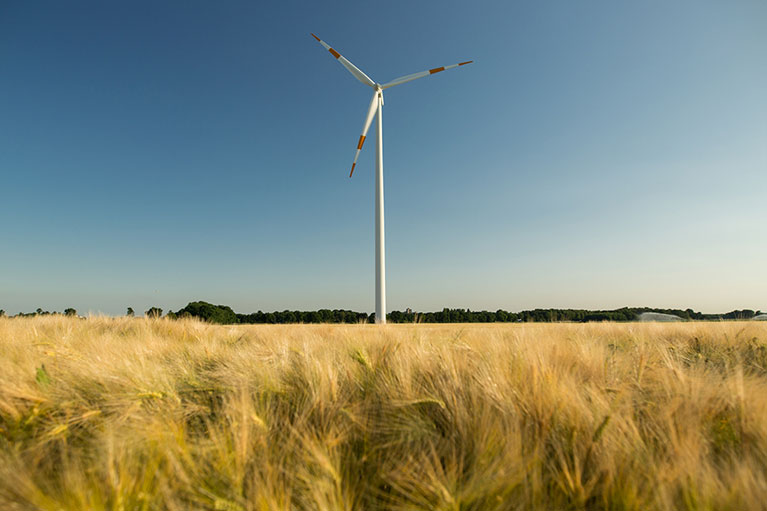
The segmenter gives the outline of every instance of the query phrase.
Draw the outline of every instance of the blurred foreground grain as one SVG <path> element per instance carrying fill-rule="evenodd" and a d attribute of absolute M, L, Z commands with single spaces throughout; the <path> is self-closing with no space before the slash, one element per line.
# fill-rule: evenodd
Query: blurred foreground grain
<path fill-rule="evenodd" d="M 358 325 L 213 326 L 191 320 L 35 318 L 0 318 L 0 510 L 272 510 L 442 509 L 446 510 L 657 509 L 765 509 L 767 492 L 767 324 L 754 322 L 643 324 Z"/>

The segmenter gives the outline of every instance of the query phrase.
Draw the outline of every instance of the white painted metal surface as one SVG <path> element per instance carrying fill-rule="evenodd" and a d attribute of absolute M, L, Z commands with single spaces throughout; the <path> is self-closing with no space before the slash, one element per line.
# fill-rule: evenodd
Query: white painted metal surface
<path fill-rule="evenodd" d="M 386 324 L 386 319 L 385 261 L 385 240 L 384 217 L 384 194 L 383 171 L 383 147 L 382 116 L 383 96 L 379 90 L 378 98 L 377 123 L 376 168 L 375 206 L 376 232 L 376 304 L 375 321 L 379 324 Z"/>
<path fill-rule="evenodd" d="M 379 109 L 380 96 L 381 94 L 379 90 L 376 90 L 373 95 L 371 101 L 360 138 L 358 144 L 350 174 L 350 178 L 352 175 L 358 158 L 374 116 Z"/>
<path fill-rule="evenodd" d="M 461 63 L 432 69 L 404 76 L 391 81 L 381 86 L 382 89 L 384 89 L 402 84 L 446 70 L 472 63 L 474 61 L 467 61 Z"/>
<path fill-rule="evenodd" d="M 377 114 L 376 174 L 375 189 L 375 257 L 376 270 L 375 285 L 375 323 L 386 324 L 385 254 L 384 203 L 383 165 L 383 142 L 382 123 L 383 89 L 406 83 L 410 81 L 474 62 L 468 61 L 457 64 L 432 69 L 404 76 L 382 85 L 371 80 L 367 75 L 314 34 L 310 34 L 338 60 L 346 69 L 362 83 L 375 89 L 365 120 L 350 173 L 350 177 L 352 176 L 361 150 L 372 122 L 373 116 Z"/>
<path fill-rule="evenodd" d="M 334 49 L 315 35 L 311 35 L 324 47 L 354 76 L 362 83 L 371 87 L 375 87 L 375 83 L 363 72 Z"/>

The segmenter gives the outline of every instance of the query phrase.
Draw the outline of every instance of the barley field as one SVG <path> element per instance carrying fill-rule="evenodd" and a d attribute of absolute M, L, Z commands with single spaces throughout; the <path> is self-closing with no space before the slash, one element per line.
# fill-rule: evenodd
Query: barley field
<path fill-rule="evenodd" d="M 510 510 L 754 510 L 767 508 L 767 324 L 752 322 L 641 324 L 331 325 L 216 326 L 190 320 L 38 318 L 0 318 L 0 509 L 5 510 Z"/>

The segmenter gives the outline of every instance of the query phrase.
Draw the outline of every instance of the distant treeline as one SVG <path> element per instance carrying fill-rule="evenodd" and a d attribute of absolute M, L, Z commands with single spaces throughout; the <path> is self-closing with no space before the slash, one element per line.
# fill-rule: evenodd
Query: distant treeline
<path fill-rule="evenodd" d="M 674 315 L 686 320 L 717 320 L 750 319 L 762 312 L 751 310 L 737 310 L 722 314 L 704 314 L 690 309 L 626 308 L 613 310 L 545 309 L 528 310 L 515 313 L 502 310 L 493 311 L 474 311 L 467 309 L 446 309 L 436 312 L 393 311 L 387 314 L 387 321 L 393 323 L 481 323 L 504 322 L 577 322 L 608 321 L 635 321 L 640 313 L 654 312 Z M 171 311 L 166 316 L 172 319 L 187 317 L 194 317 L 210 322 L 224 324 L 277 324 L 300 323 L 373 323 L 375 318 L 374 314 L 336 309 L 323 309 L 315 311 L 305 311 L 257 312 L 249 314 L 237 314 L 228 306 L 198 301 L 189 304 L 175 313 Z M 161 309 L 151 308 L 147 315 L 158 316 L 162 314 Z"/>
<path fill-rule="evenodd" d="M 15 316 L 9 316 L 12 317 L 22 317 L 52 315 L 58 315 L 62 314 L 66 316 L 77 316 L 77 311 L 73 308 L 68 308 L 64 309 L 63 314 L 56 311 L 51 312 L 49 311 L 45 311 L 39 308 L 34 312 L 26 313 L 20 312 Z M 0 309 L 0 317 L 5 317 L 6 315 L 5 310 Z"/>
<path fill-rule="evenodd" d="M 639 313 L 651 312 L 675 315 L 685 320 L 727 320 L 750 319 L 762 313 L 750 309 L 736 310 L 722 314 L 705 314 L 689 309 L 664 309 L 644 307 L 636 308 L 623 308 L 611 310 L 553 309 L 533 309 L 514 313 L 502 310 L 493 311 L 473 311 L 469 309 L 446 309 L 436 312 L 393 311 L 387 314 L 387 323 L 482 323 L 505 322 L 588 322 L 611 321 L 621 322 L 637 320 Z M 212 304 L 202 301 L 196 301 L 175 312 L 169 310 L 164 317 L 171 319 L 194 317 L 208 322 L 222 324 L 279 324 L 302 323 L 374 323 L 375 314 L 337 309 L 322 309 L 315 311 L 298 311 L 258 312 L 247 314 L 235 313 L 229 306 Z M 144 312 L 147 317 L 162 317 L 164 311 L 156 306 Z M 18 317 L 55 314 L 59 314 L 38 309 L 31 313 L 18 313 Z M 62 314 L 69 316 L 77 316 L 77 311 L 73 308 L 66 308 Z M 129 306 L 126 316 L 134 316 L 134 311 Z M 0 308 L 0 317 L 5 316 L 5 311 Z"/>

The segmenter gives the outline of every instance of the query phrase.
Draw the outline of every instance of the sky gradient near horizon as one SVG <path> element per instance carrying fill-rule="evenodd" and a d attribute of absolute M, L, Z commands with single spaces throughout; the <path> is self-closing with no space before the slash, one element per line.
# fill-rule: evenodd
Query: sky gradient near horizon
<path fill-rule="evenodd" d="M 12 314 L 37 309 L 122 314 L 129 305 L 139 312 L 153 306 L 176 310 L 194 299 L 230 305 L 237 311 L 334 308 L 374 310 L 374 145 L 366 144 L 352 180 L 348 174 L 370 94 L 309 35 L 313 31 L 378 82 L 430 68 L 474 59 L 475 63 L 385 91 L 384 142 L 388 310 L 433 310 L 445 307 L 516 310 L 545 307 L 613 309 L 620 306 L 689 307 L 705 312 L 767 308 L 767 5 L 762 1 L 535 2 L 257 2 L 143 1 L 4 2 L 0 8 L 0 308 Z"/>

